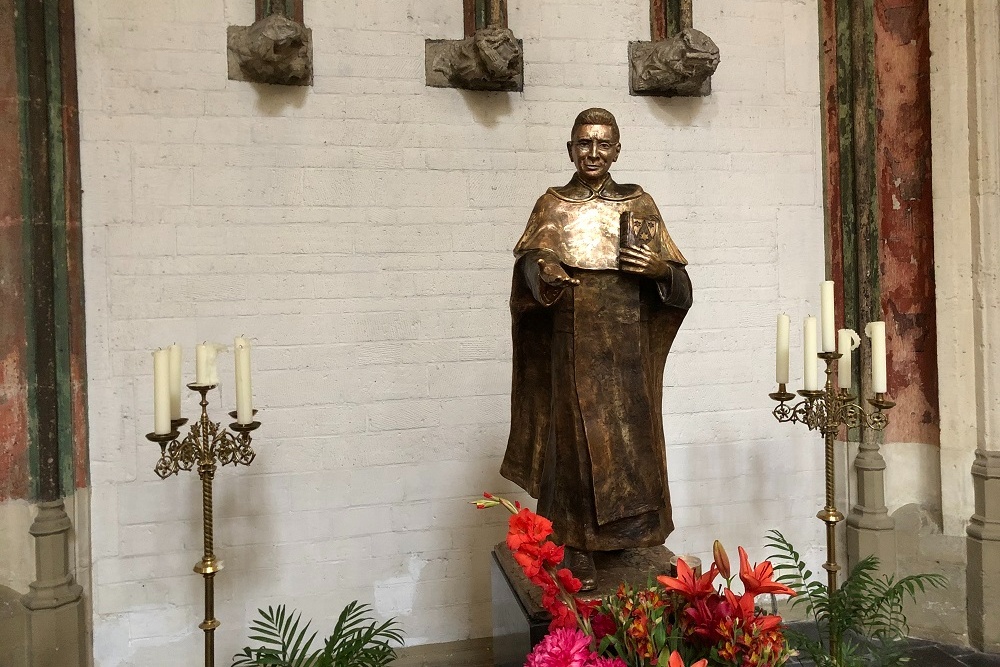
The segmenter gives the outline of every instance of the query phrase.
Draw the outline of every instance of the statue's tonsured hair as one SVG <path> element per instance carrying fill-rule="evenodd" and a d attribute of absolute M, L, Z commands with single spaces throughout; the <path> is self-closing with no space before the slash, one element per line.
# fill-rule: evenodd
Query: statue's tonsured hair
<path fill-rule="evenodd" d="M 601 108 L 589 108 L 579 113 L 574 122 L 572 132 L 575 132 L 578 127 L 585 125 L 606 125 L 612 127 L 615 141 L 619 141 L 620 135 L 619 128 L 616 120 L 613 114 L 605 109 Z"/>

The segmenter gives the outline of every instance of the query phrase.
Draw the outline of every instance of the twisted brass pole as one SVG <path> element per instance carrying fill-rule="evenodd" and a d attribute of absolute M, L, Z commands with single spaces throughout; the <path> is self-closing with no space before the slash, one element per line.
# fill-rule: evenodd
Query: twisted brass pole
<path fill-rule="evenodd" d="M 827 407 L 822 432 L 824 436 L 825 452 L 825 506 L 816 515 L 825 523 L 827 544 L 827 560 L 823 566 L 828 576 L 828 594 L 832 596 L 838 587 L 838 574 L 841 567 L 837 561 L 836 544 L 836 526 L 845 516 L 836 508 L 835 489 L 835 438 L 840 427 L 839 410 L 841 398 L 834 387 L 833 378 L 833 363 L 841 354 L 824 352 L 819 355 L 826 363 L 826 381 L 824 391 Z M 839 636 L 834 623 L 830 623 L 829 630 L 830 655 L 835 664 L 839 664 Z"/>
<path fill-rule="evenodd" d="M 194 566 L 194 571 L 204 577 L 204 607 L 205 617 L 198 627 L 204 631 L 205 653 L 205 667 L 214 667 L 214 632 L 221 624 L 214 614 L 214 575 L 223 569 L 223 562 L 216 559 L 214 552 L 214 522 L 213 485 L 216 468 L 214 438 L 203 437 L 199 439 L 198 464 L 198 473 L 202 483 L 203 541 L 203 558 Z M 205 436 L 211 432 L 213 425 L 209 419 L 207 411 L 208 402 L 207 395 L 210 387 L 196 387 L 201 394 L 200 405 L 202 409 L 200 421 L 201 433 Z"/>

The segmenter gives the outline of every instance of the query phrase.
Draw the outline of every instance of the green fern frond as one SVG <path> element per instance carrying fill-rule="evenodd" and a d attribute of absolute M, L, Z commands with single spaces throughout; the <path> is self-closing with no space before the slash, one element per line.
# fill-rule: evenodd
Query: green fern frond
<path fill-rule="evenodd" d="M 256 648 L 246 647 L 243 652 L 234 655 L 233 667 L 314 667 L 317 652 L 309 653 L 317 633 L 308 634 L 311 622 L 307 622 L 300 630 L 301 614 L 296 612 L 287 613 L 283 604 L 276 608 L 268 607 L 267 611 L 258 608 L 259 617 L 251 625 L 249 639 L 262 644 Z"/>
<path fill-rule="evenodd" d="M 795 590 L 799 595 L 792 604 L 803 603 L 812 615 L 820 637 L 832 636 L 839 648 L 840 659 L 834 664 L 825 645 L 792 630 L 785 631 L 789 644 L 811 658 L 820 667 L 893 667 L 905 663 L 903 639 L 909 630 L 903 606 L 907 598 L 914 601 L 929 588 L 945 587 L 947 579 L 939 574 L 911 575 L 898 580 L 890 576 L 879 574 L 879 560 L 873 556 L 864 559 L 854 566 L 838 589 L 831 591 L 820 581 L 815 580 L 789 541 L 779 531 L 773 530 L 767 534 L 767 546 L 774 550 L 771 559 L 778 574 L 777 580 Z"/>
<path fill-rule="evenodd" d="M 262 644 L 255 648 L 248 647 L 234 656 L 233 667 L 383 667 L 395 659 L 395 648 L 403 644 L 402 633 L 394 619 L 379 623 L 370 617 L 371 608 L 354 601 L 347 605 L 340 614 L 333 632 L 325 641 L 322 649 L 310 653 L 316 633 L 308 634 L 310 623 L 299 629 L 301 616 L 298 612 L 287 613 L 284 606 L 258 610 L 260 617 L 251 624 L 251 640 Z"/>
<path fill-rule="evenodd" d="M 371 607 L 354 601 L 341 612 L 333 632 L 327 640 L 323 653 L 324 658 L 329 658 L 329 667 L 382 667 L 395 659 L 395 645 L 402 645 L 402 634 L 394 620 L 389 620 L 379 624 L 370 617 Z"/>

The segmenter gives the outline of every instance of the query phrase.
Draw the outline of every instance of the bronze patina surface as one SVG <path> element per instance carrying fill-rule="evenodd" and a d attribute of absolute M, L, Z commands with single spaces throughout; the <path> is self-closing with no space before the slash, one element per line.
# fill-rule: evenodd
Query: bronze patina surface
<path fill-rule="evenodd" d="M 672 343 L 692 300 L 685 259 L 670 237 L 652 198 L 637 185 L 619 185 L 608 174 L 621 149 L 615 117 L 603 109 L 589 109 L 578 115 L 567 150 L 578 171 L 566 186 L 549 189 L 538 201 L 516 249 L 511 302 L 514 354 L 511 431 L 501 473 L 539 499 L 538 512 L 553 521 L 556 541 L 582 553 L 661 545 L 672 530 L 661 407 L 664 365 Z M 656 228 L 647 245 L 620 247 L 619 238 L 623 213 Z M 587 588 L 597 582 L 592 562 L 577 573 Z"/>

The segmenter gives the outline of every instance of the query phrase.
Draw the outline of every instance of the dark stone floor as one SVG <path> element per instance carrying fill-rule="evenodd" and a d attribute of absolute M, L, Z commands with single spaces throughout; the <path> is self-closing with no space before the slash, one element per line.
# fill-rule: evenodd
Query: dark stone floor
<path fill-rule="evenodd" d="M 913 640 L 915 644 L 913 649 L 907 654 L 910 659 L 909 664 L 915 667 L 996 667 L 1000 666 L 1000 655 L 989 655 L 977 652 L 966 647 L 962 647 L 925 643 L 921 640 Z M 786 664 L 790 667 L 814 667 L 815 663 L 810 660 L 793 658 Z"/>
<path fill-rule="evenodd" d="M 1000 654 L 984 654 L 968 647 L 948 645 L 921 639 L 908 639 L 909 648 L 906 654 L 910 659 L 910 665 L 917 667 L 1000 667 Z M 793 658 L 786 664 L 792 667 L 815 667 L 813 660 Z M 814 634 L 810 630 L 815 627 L 810 623 L 792 623 L 789 625 L 802 632 L 808 634 Z"/>

